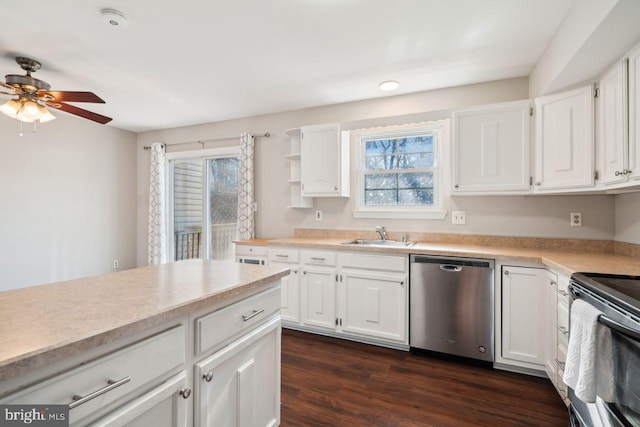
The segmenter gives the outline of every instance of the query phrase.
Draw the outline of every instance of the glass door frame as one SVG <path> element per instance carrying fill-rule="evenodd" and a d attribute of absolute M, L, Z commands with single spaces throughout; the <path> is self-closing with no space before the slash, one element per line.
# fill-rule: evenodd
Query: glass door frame
<path fill-rule="evenodd" d="M 207 160 L 211 159 L 233 157 L 240 157 L 240 146 L 233 146 L 231 147 L 226 147 L 186 151 L 167 153 L 165 156 L 165 165 L 166 175 L 165 179 L 166 209 L 166 234 L 167 232 L 166 258 L 168 262 L 175 262 L 174 198 L 173 190 L 174 178 L 173 174 L 174 170 L 170 161 L 182 159 L 201 159 L 203 163 L 203 170 L 205 178 L 203 185 L 203 200 L 205 205 L 202 212 L 203 234 L 202 238 L 204 241 L 202 259 L 210 259 L 211 253 L 211 227 L 208 220 L 210 213 L 210 206 L 208 192 L 210 185 L 210 178 L 207 168 Z"/>

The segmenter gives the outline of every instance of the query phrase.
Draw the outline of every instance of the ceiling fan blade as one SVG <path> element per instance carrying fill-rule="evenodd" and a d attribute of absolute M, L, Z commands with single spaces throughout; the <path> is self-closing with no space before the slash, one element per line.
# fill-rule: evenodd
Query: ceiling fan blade
<path fill-rule="evenodd" d="M 105 101 L 98 96 L 91 92 L 75 91 L 46 91 L 42 90 L 38 92 L 38 96 L 41 97 L 45 96 L 48 97 L 52 97 L 54 102 L 75 102 L 98 103 L 105 103 Z"/>
<path fill-rule="evenodd" d="M 0 86 L 4 87 L 11 90 L 15 92 L 16 88 L 13 86 L 0 81 Z"/>
<path fill-rule="evenodd" d="M 56 109 L 75 115 L 94 121 L 101 124 L 105 124 L 111 121 L 113 119 L 108 117 L 86 110 L 67 104 L 58 102 L 60 103 L 47 103 L 47 106 Z"/>

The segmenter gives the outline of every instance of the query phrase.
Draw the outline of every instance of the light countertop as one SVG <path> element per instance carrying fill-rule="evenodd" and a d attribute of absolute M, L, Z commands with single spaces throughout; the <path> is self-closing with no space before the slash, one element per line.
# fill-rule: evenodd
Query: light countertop
<path fill-rule="evenodd" d="M 257 266 L 220 261 L 187 260 L 151 267 L 145 267 L 93 277 L 0 292 L 0 381 L 30 369 L 41 367 L 61 359 L 177 318 L 191 312 L 226 300 L 233 301 L 266 290 L 272 282 L 288 274 L 288 269 L 275 266 Z"/>
<path fill-rule="evenodd" d="M 539 263 L 559 273 L 569 276 L 575 272 L 588 272 L 633 275 L 640 276 L 640 257 L 636 257 L 617 254 L 610 252 L 592 252 L 580 251 L 574 248 L 567 250 L 557 247 L 552 249 L 530 248 L 523 248 L 507 246 L 468 245 L 457 243 L 418 243 L 412 247 L 391 247 L 354 245 L 342 244 L 348 237 L 336 238 L 294 237 L 268 240 L 267 244 L 274 246 L 291 246 L 332 250 L 348 250 L 352 251 L 405 254 L 418 254 L 452 256 L 484 258 L 496 259 L 501 262 L 524 262 Z"/>

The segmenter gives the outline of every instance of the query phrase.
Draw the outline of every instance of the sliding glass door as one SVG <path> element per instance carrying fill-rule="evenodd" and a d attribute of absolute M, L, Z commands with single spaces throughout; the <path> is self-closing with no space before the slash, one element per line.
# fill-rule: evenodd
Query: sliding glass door
<path fill-rule="evenodd" d="M 177 260 L 193 258 L 224 260 L 230 260 L 234 258 L 232 241 L 237 238 L 237 221 L 239 166 L 239 154 L 234 152 L 219 155 L 203 157 L 186 157 L 176 158 L 169 161 L 170 227 L 169 234 L 172 242 L 168 259 Z"/>

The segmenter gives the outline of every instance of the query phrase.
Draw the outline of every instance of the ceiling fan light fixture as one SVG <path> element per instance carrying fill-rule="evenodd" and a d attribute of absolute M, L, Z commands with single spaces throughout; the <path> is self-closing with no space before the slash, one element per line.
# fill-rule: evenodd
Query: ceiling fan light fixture
<path fill-rule="evenodd" d="M 11 118 L 16 118 L 17 115 L 21 108 L 21 107 L 20 103 L 15 100 L 11 99 L 0 107 L 0 112 L 1 112 Z"/>
<path fill-rule="evenodd" d="M 51 113 L 49 111 L 45 106 L 41 105 L 40 106 L 40 117 L 39 122 L 42 123 L 48 122 L 56 119 L 56 117 Z"/>
<path fill-rule="evenodd" d="M 128 21 L 124 15 L 124 14 L 114 9 L 102 9 L 101 14 L 103 19 L 110 27 L 117 28 L 123 28 L 128 25 Z"/>
<path fill-rule="evenodd" d="M 383 91 L 391 91 L 397 89 L 399 86 L 399 82 L 398 82 L 394 80 L 386 80 L 388 81 L 384 81 L 379 84 L 379 89 Z"/>

